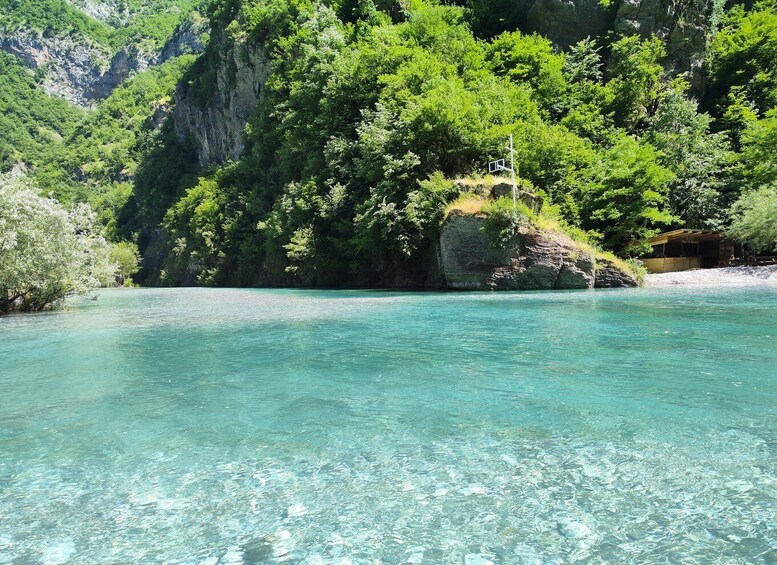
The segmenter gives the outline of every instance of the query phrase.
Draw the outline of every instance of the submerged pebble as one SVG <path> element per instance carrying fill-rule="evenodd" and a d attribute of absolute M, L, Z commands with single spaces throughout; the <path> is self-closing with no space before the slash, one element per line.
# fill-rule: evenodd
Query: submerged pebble
<path fill-rule="evenodd" d="M 0 360 L 13 359 L 0 370 L 0 562 L 248 564 L 253 563 L 488 563 L 651 562 L 745 563 L 773 561 L 775 429 L 773 394 L 777 351 L 770 336 L 777 335 L 777 294 L 656 291 L 504 294 L 404 294 L 207 290 L 137 290 L 106 294 L 88 309 L 1 319 Z"/>

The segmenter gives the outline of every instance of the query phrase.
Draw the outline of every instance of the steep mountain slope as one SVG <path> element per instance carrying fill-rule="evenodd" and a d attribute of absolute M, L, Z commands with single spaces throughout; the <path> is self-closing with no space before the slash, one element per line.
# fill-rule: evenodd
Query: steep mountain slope
<path fill-rule="evenodd" d="M 6 37 L 25 33 L 61 46 L 72 40 L 109 54 L 73 91 L 82 104 L 112 93 L 75 126 L 67 126 L 32 170 L 40 185 L 66 201 L 87 200 L 97 207 L 111 237 L 136 240 L 144 254 L 144 278 L 148 283 L 340 286 L 438 286 L 440 228 L 447 207 L 472 197 L 471 184 L 454 179 L 481 176 L 489 160 L 505 156 L 504 143 L 512 133 L 520 188 L 546 202 L 542 212 L 528 214 L 499 199 L 486 206 L 493 245 L 503 245 L 528 225 L 572 237 L 580 249 L 607 250 L 626 258 L 643 253 L 647 236 L 670 227 L 724 228 L 754 207 L 733 204 L 770 196 L 777 178 L 777 76 L 777 11 L 772 0 L 748 8 L 736 4 L 722 15 L 720 3 L 704 0 L 676 3 L 660 0 L 633 2 L 470 0 L 465 7 L 394 1 L 232 0 L 215 2 L 201 15 L 181 16 L 176 5 L 160 0 L 158 4 L 58 4 L 64 15 L 57 24 L 20 23 L 18 14 L 3 20 Z M 178 55 L 196 48 L 207 25 L 211 42 L 199 57 Z M 45 86 L 57 73 L 41 65 L 36 76 Z M 169 62 L 124 80 L 144 66 L 171 58 Z"/>
<path fill-rule="evenodd" d="M 326 5 L 299 0 L 220 3 L 212 14 L 213 41 L 177 92 L 172 126 L 177 136 L 142 164 L 128 212 L 136 218 L 141 246 L 150 249 L 147 275 L 170 283 L 347 285 L 425 285 L 434 283 L 440 220 L 445 204 L 461 196 L 460 185 L 446 179 L 479 174 L 489 159 L 501 156 L 507 134 L 514 134 L 522 185 L 546 197 L 547 212 L 573 235 L 628 257 L 640 254 L 650 233 L 673 226 L 722 227 L 729 222 L 729 207 L 739 196 L 771 177 L 748 174 L 750 159 L 769 145 L 772 101 L 747 114 L 748 105 L 772 78 L 761 77 L 748 93 L 724 84 L 738 73 L 720 74 L 721 65 L 745 66 L 743 49 L 760 50 L 765 61 L 771 56 L 773 23 L 762 23 L 753 47 L 741 38 L 715 42 L 715 30 L 722 25 L 721 37 L 745 33 L 775 10 L 773 2 L 760 3 L 749 12 L 737 7 L 721 20 L 721 5 L 704 1 L 676 5 L 668 2 L 616 3 L 606 7 L 574 2 L 577 26 L 555 29 L 552 18 L 529 17 L 552 3 L 519 6 L 512 21 L 493 22 L 481 16 L 494 6 L 473 1 L 466 10 L 446 6 L 332 3 Z M 514 25 L 549 33 L 556 42 L 518 32 L 493 34 Z M 574 42 L 590 23 L 601 33 L 597 39 Z M 705 105 L 711 115 L 700 112 L 696 98 L 707 80 Z"/>
<path fill-rule="evenodd" d="M 117 227 L 123 205 L 132 193 L 132 180 L 138 165 L 155 146 L 164 134 L 163 125 L 171 111 L 175 87 L 194 59 L 194 55 L 183 55 L 146 70 L 127 80 L 93 110 L 83 110 L 56 96 L 47 95 L 36 86 L 34 76 L 13 56 L 0 53 L 0 172 L 27 173 L 45 194 L 50 194 L 69 205 L 80 201 L 90 203 L 96 210 L 111 239 L 121 239 Z"/>
<path fill-rule="evenodd" d="M 87 113 L 61 141 L 50 146 L 43 162 L 34 169 L 33 174 L 39 186 L 67 203 L 86 200 L 97 211 L 111 238 L 119 240 L 118 223 L 121 219 L 121 209 L 132 193 L 132 181 L 139 165 L 160 141 L 165 132 L 163 125 L 170 112 L 175 87 L 195 57 L 186 55 L 149 69 L 124 82 L 94 110 Z"/>
<path fill-rule="evenodd" d="M 78 122 L 83 116 L 83 112 L 62 99 L 48 96 L 38 89 L 33 76 L 11 55 L 0 53 L 0 172 L 7 172 L 16 167 L 36 166 L 42 163 L 51 146 L 70 135 Z"/>
<path fill-rule="evenodd" d="M 27 67 L 36 72 L 38 81 L 45 91 L 61 96 L 77 105 L 88 106 L 105 97 L 130 76 L 181 54 L 200 52 L 207 37 L 207 24 L 194 10 L 196 3 L 192 0 L 157 0 L 117 5 L 109 3 L 87 3 L 83 5 L 90 12 L 102 17 L 98 20 L 63 0 L 0 0 L 0 49 L 19 57 Z"/>

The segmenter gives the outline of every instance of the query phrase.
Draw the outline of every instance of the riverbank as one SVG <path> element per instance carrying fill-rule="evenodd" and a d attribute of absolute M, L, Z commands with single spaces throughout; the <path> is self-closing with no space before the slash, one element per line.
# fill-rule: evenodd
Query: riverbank
<path fill-rule="evenodd" d="M 770 284 L 777 285 L 777 265 L 754 267 L 744 266 L 709 269 L 703 269 L 657 274 L 650 274 L 645 277 L 644 286 L 649 287 L 696 286 L 702 287 L 707 286 L 741 286 Z"/>

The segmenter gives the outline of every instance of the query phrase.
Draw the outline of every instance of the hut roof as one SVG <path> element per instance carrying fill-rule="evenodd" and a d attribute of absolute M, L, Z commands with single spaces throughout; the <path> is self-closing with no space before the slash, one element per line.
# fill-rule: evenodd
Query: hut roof
<path fill-rule="evenodd" d="M 713 240 L 722 240 L 726 236 L 721 232 L 709 230 L 689 229 L 678 229 L 654 236 L 648 240 L 651 246 L 659 245 L 678 240 L 687 243 L 692 243 Z"/>

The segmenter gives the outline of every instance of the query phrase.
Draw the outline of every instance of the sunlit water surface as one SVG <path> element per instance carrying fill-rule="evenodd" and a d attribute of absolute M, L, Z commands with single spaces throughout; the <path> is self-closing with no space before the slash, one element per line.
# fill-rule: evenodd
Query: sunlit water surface
<path fill-rule="evenodd" d="M 550 563 L 587 562 L 714 563 L 777 563 L 777 289 L 751 288 L 738 290 L 646 290 L 505 294 L 449 294 L 176 289 L 106 291 L 96 301 L 74 300 L 66 311 L 0 319 L 0 563 L 152 563 Z"/>

